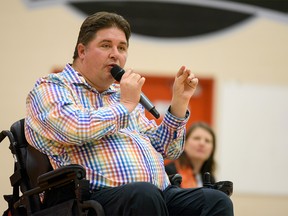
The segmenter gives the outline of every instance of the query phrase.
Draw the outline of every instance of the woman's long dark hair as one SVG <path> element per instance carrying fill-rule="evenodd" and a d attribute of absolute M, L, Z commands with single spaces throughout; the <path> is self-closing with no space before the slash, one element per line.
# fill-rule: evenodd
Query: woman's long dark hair
<path fill-rule="evenodd" d="M 209 172 L 210 173 L 212 178 L 214 179 L 215 177 L 215 171 L 216 165 L 214 157 L 215 152 L 216 148 L 216 138 L 215 134 L 213 130 L 207 123 L 203 122 L 194 122 L 188 129 L 186 135 L 186 141 L 190 135 L 195 129 L 200 128 L 201 128 L 207 131 L 211 134 L 213 140 L 212 141 L 213 147 L 212 152 L 209 158 L 206 160 L 201 168 L 201 173 L 202 179 L 205 172 Z M 186 151 L 184 151 L 179 158 L 180 167 L 181 166 L 190 166 L 193 170 L 193 165 L 185 152 Z"/>

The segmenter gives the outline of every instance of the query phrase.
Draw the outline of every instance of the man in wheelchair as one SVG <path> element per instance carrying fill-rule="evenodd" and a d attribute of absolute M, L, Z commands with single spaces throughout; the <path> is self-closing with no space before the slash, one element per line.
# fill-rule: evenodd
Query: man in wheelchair
<path fill-rule="evenodd" d="M 70 164 L 77 164 L 82 166 L 86 173 L 86 177 L 89 182 L 90 199 L 95 200 L 101 204 L 106 215 L 210 215 L 233 216 L 233 205 L 229 197 L 221 191 L 208 188 L 184 189 L 171 184 L 165 171 L 163 158 L 175 159 L 183 152 L 185 132 L 185 126 L 190 114 L 188 107 L 189 101 L 196 89 L 198 80 L 188 67 L 182 66 L 176 74 L 173 89 L 171 104 L 160 125 L 146 118 L 143 106 L 139 103 L 141 92 L 145 79 L 132 69 L 127 69 L 118 84 L 110 73 L 115 64 L 124 68 L 127 59 L 130 34 L 130 24 L 121 16 L 115 13 L 99 12 L 88 16 L 81 26 L 73 58 L 73 63 L 66 66 L 61 73 L 51 74 L 38 80 L 27 98 L 27 115 L 25 121 L 25 135 L 29 144 L 37 149 L 48 157 L 54 170 Z M 46 201 L 52 205 L 59 195 L 50 190 L 50 196 Z M 65 196 L 69 197 L 69 192 L 64 190 L 61 199 L 65 200 Z"/>

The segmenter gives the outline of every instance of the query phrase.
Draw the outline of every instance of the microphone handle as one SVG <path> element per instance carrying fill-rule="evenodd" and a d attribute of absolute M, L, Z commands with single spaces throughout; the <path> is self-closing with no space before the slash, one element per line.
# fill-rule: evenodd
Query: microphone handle
<path fill-rule="evenodd" d="M 157 111 L 155 107 L 149 99 L 142 93 L 141 92 L 140 98 L 140 102 L 144 107 L 146 109 L 157 119 L 161 116 L 160 115 L 158 111 Z"/>
<path fill-rule="evenodd" d="M 156 118 L 158 119 L 160 116 L 160 115 L 153 104 L 152 103 L 142 92 L 140 96 L 140 101 L 139 101 L 143 106 L 146 109 Z M 119 66 L 117 65 L 116 65 L 112 67 L 111 71 L 110 71 L 112 75 L 116 81 L 120 82 L 120 81 L 122 77 L 125 72 L 125 70 Z"/>

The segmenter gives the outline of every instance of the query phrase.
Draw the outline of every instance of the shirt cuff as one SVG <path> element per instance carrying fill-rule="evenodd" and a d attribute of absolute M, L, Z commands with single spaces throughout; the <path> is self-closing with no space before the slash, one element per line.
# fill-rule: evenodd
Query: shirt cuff
<path fill-rule="evenodd" d="M 176 130 L 181 129 L 186 126 L 186 122 L 187 123 L 190 116 L 190 112 L 191 111 L 187 110 L 184 118 L 180 118 L 173 115 L 172 115 L 170 111 L 170 106 L 163 120 L 163 122 L 169 126 L 170 127 Z"/>

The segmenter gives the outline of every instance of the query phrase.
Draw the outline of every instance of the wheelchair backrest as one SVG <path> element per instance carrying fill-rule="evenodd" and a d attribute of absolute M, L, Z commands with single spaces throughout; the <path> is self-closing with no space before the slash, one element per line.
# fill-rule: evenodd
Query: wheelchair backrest
<path fill-rule="evenodd" d="M 10 142 L 9 148 L 14 158 L 14 173 L 10 177 L 10 182 L 13 189 L 13 194 L 3 196 L 9 205 L 9 209 L 12 211 L 18 211 L 12 207 L 14 203 L 19 201 L 20 196 L 19 192 L 25 193 L 26 192 L 37 187 L 37 177 L 52 170 L 52 167 L 47 156 L 40 152 L 30 145 L 28 143 L 26 139 L 24 130 L 25 120 L 21 119 L 12 124 L 9 130 L 5 130 L 1 131 L 0 136 L 0 142 L 6 137 L 8 137 Z M 26 206 L 27 212 L 32 212 L 32 209 L 36 211 L 41 209 L 41 205 L 40 196 L 37 194 L 31 196 L 26 200 L 24 205 Z M 19 208 L 19 212 L 23 208 Z"/>
<path fill-rule="evenodd" d="M 17 166 L 22 170 L 20 174 L 23 174 L 22 178 L 26 178 L 27 182 L 22 186 L 24 191 L 33 188 L 37 186 L 37 180 L 38 176 L 52 170 L 51 165 L 47 156 L 36 149 L 27 143 L 25 136 L 24 129 L 25 120 L 21 119 L 13 124 L 10 129 L 14 137 L 15 141 L 13 145 L 17 159 L 19 164 Z"/>

